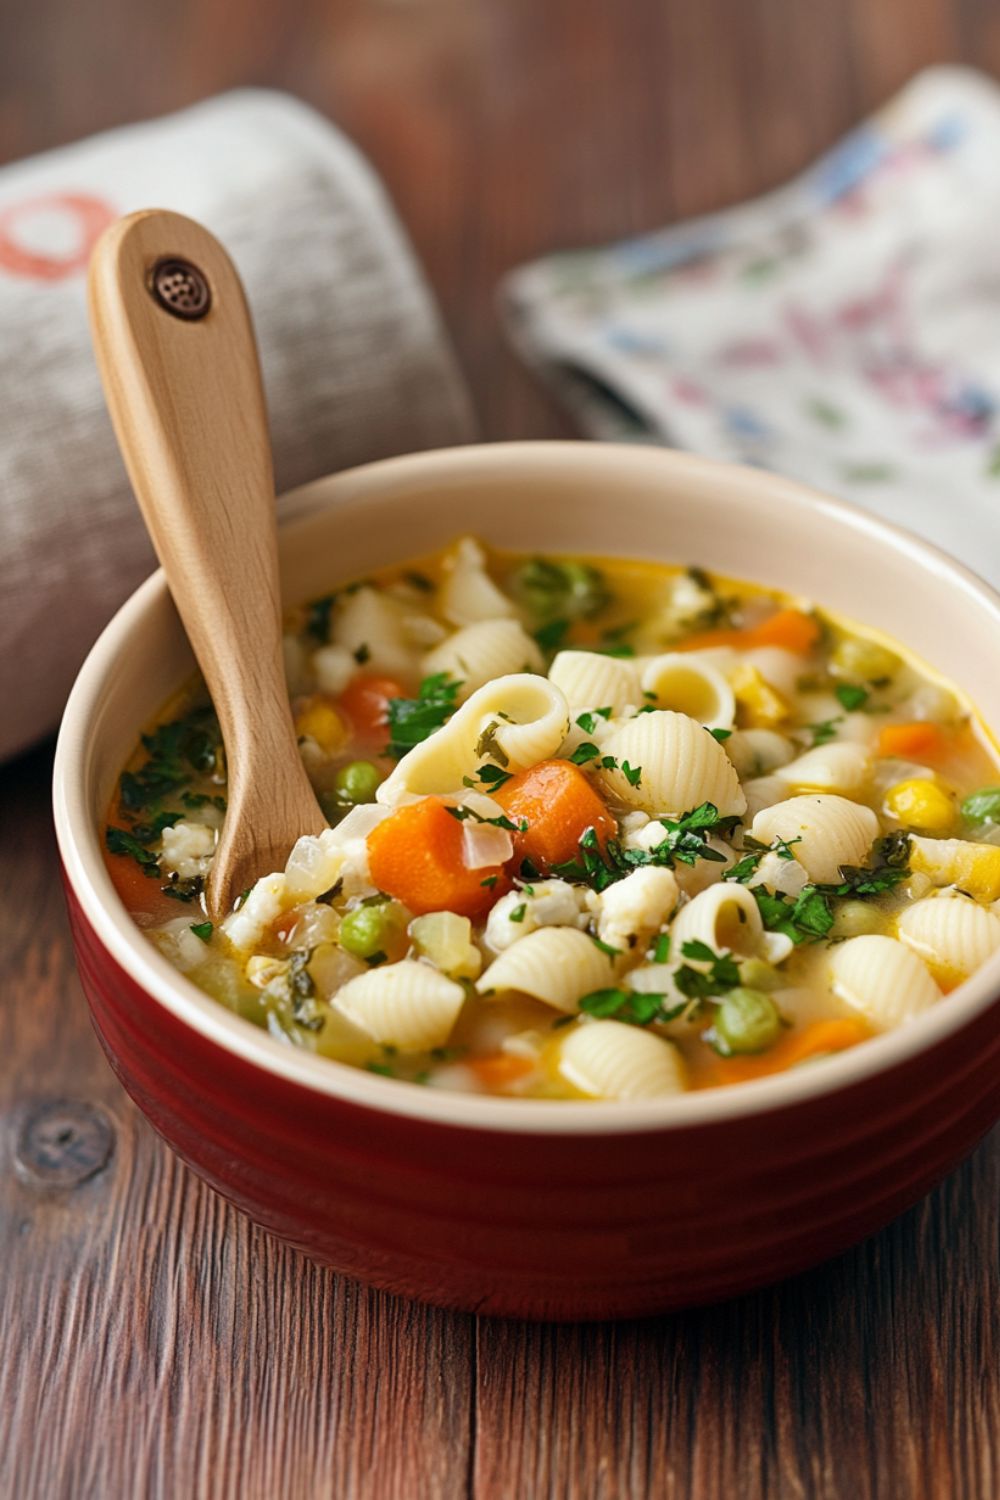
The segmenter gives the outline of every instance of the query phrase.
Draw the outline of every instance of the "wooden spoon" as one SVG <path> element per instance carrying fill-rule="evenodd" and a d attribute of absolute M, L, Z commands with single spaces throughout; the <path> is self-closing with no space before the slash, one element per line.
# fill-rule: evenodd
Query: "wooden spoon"
<path fill-rule="evenodd" d="M 284 672 L 272 461 L 255 338 L 241 282 L 226 252 L 202 226 L 173 212 L 143 211 L 122 219 L 106 231 L 94 251 L 88 277 L 93 342 L 108 407 L 136 497 L 219 718 L 228 766 L 228 808 L 207 886 L 208 913 L 217 921 L 231 909 L 236 897 L 264 874 L 283 868 L 295 839 L 327 827 L 299 756 Z"/>

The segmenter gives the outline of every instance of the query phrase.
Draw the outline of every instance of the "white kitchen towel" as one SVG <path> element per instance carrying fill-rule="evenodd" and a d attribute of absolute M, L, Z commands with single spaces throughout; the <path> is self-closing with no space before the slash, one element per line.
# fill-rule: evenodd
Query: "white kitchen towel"
<path fill-rule="evenodd" d="M 90 347 L 85 304 L 85 271 L 90 250 L 105 225 L 140 207 L 172 208 L 202 221 L 228 248 L 245 282 L 259 340 L 280 491 L 346 466 L 406 451 L 467 441 L 475 434 L 467 396 L 414 256 L 378 180 L 351 144 L 327 122 L 294 99 L 270 92 L 240 90 L 158 121 L 124 128 L 2 169 L 0 184 L 0 758 L 13 753 L 55 726 L 76 670 L 103 624 L 155 563 L 113 439 Z"/>
<path fill-rule="evenodd" d="M 987 78 L 959 68 L 939 68 L 918 76 L 896 99 L 789 186 L 744 206 L 605 248 L 551 256 L 510 275 L 503 301 L 515 342 L 557 389 L 590 435 L 674 444 L 716 457 L 764 466 L 847 498 L 936 542 L 996 584 L 1000 584 L 1000 161 L 1000 89 Z"/>

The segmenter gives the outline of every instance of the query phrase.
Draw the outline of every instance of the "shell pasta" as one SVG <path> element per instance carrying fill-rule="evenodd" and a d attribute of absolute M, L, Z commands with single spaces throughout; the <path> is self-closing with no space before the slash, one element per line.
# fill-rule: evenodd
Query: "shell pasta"
<path fill-rule="evenodd" d="M 196 680 L 166 707 L 122 772 L 103 830 L 108 868 L 123 901 L 152 944 L 193 984 L 276 1040 L 407 1084 L 534 1099 L 645 1102 L 761 1078 L 912 1024 L 1000 954 L 1000 763 L 970 703 L 896 645 L 807 601 L 682 567 L 616 560 L 506 555 L 465 537 L 437 554 L 377 574 L 292 610 L 286 621 L 286 670 L 300 753 L 330 826 L 297 842 L 285 866 L 260 879 L 215 926 L 202 899 L 227 807 L 225 757 L 213 708 Z"/>

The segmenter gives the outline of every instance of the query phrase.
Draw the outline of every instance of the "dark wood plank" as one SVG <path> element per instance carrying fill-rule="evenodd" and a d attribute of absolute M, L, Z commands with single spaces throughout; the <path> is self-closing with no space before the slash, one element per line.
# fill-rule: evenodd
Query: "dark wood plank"
<path fill-rule="evenodd" d="M 471 1319 L 426 1309 L 343 1282 L 249 1225 L 188 1172 L 158 1140 L 117 1086 L 92 1033 L 71 958 L 47 810 L 50 756 L 40 751 L 3 771 L 0 909 L 5 913 L 0 1031 L 0 1127 L 3 1137 L 0 1220 L 0 1494 L 30 1500 L 137 1495 L 273 1500 L 277 1496 L 414 1495 L 451 1499 L 465 1493 L 470 1447 Z"/>
<path fill-rule="evenodd" d="M 620 1327 L 534 1328 L 427 1312 L 340 1282 L 242 1223 L 172 1159 L 123 1098 L 91 1037 L 71 963 L 47 819 L 47 753 L 2 770 L 0 897 L 4 923 L 0 1090 L 0 1493 L 27 1497 L 336 1495 L 390 1500 L 473 1494 L 480 1500 L 604 1500 L 604 1496 L 765 1500 L 991 1500 L 1000 1490 L 998 1275 L 1000 1142 L 995 1136 L 928 1201 L 868 1245 L 805 1278 L 726 1306 Z M 492 305 L 505 270 L 540 253 L 641 231 L 759 193 L 786 179 L 926 63 L 959 58 L 1000 70 L 1000 29 L 994 0 L 617 0 L 244 0 L 179 0 L 167 10 L 115 0 L 40 0 L 0 11 L 0 161 L 248 82 L 291 89 L 340 121 L 380 170 L 425 263 L 491 437 L 565 434 L 569 427 L 509 353 Z"/>

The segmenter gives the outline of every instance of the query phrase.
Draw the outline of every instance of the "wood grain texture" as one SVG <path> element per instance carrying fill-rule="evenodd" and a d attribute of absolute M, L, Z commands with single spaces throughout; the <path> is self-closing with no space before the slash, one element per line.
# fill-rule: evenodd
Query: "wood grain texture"
<path fill-rule="evenodd" d="M 205 889 L 209 914 L 217 922 L 231 911 L 237 896 L 283 865 L 301 835 L 319 835 L 327 826 L 299 754 L 285 679 L 273 472 L 266 411 L 253 325 L 241 281 L 225 249 L 204 227 L 181 215 L 160 210 L 135 212 L 105 230 L 91 257 L 88 285 L 92 339 L 108 408 L 137 500 L 219 718 L 226 753 L 228 810 Z M 150 292 L 151 277 L 165 261 L 194 278 L 205 305 L 196 318 L 172 315 Z"/>
<path fill-rule="evenodd" d="M 430 1312 L 339 1282 L 245 1225 L 172 1159 L 124 1099 L 92 1038 L 69 952 L 48 817 L 49 754 L 41 752 L 0 773 L 3 1002 L 0 1013 L 0 1494 L 20 1500 L 200 1496 L 517 1500 L 757 1500 L 994 1500 L 1000 1489 L 1000 1136 L 995 1135 L 930 1199 L 873 1241 L 811 1275 L 730 1305 L 619 1327 L 531 1327 Z M 493 438 L 562 434 L 566 424 L 508 354 L 491 305 L 497 279 L 510 265 L 550 249 L 626 234 L 773 187 L 927 62 L 962 59 L 1000 72 L 1000 24 L 992 0 L 616 0 L 244 0 L 237 23 L 226 0 L 178 0 L 168 11 L 121 0 L 37 0 L 0 11 L 0 158 L 10 158 L 245 82 L 289 87 L 339 119 L 379 167 L 423 256 Z M 107 1165 L 92 1171 L 106 1146 L 94 1112 L 115 1132 Z"/>

